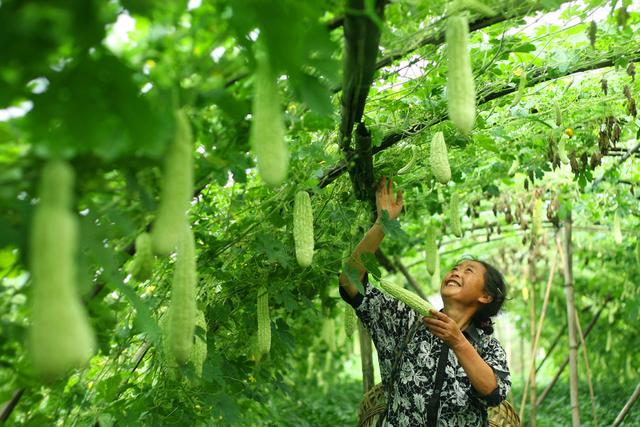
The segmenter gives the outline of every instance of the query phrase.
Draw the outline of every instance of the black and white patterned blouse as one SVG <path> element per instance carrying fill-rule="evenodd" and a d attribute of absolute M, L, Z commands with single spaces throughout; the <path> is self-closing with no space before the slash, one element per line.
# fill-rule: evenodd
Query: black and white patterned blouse
<path fill-rule="evenodd" d="M 397 347 L 401 344 L 407 330 L 416 322 L 422 322 L 421 315 L 403 303 L 387 295 L 368 283 L 366 274 L 364 279 L 365 295 L 358 293 L 352 300 L 340 285 L 340 294 L 345 301 L 353 306 L 359 318 L 370 333 L 378 354 L 381 377 L 387 400 L 384 427 L 426 426 L 426 405 L 433 394 L 435 372 L 443 341 L 431 333 L 424 324 L 420 325 L 402 355 L 396 380 L 391 380 L 390 373 Z M 487 406 L 498 406 L 505 398 L 511 386 L 510 375 L 506 360 L 506 354 L 497 339 L 471 324 L 462 332 L 496 374 L 497 388 L 487 396 L 481 396 L 472 386 L 466 373 L 459 363 L 454 352 L 450 350 L 441 393 L 438 426 L 447 427 L 487 426 Z"/>

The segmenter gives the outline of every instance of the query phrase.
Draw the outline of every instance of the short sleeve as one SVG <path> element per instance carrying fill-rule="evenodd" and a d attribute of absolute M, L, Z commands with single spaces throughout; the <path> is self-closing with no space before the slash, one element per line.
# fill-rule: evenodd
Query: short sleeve
<path fill-rule="evenodd" d="M 474 398 L 478 399 L 488 406 L 498 406 L 506 397 L 511 387 L 511 383 L 510 372 L 507 363 L 506 353 L 496 338 L 489 336 L 485 338 L 481 354 L 483 359 L 492 369 L 496 377 L 497 386 L 489 395 L 483 396 L 478 393 L 472 386 L 471 391 Z"/>

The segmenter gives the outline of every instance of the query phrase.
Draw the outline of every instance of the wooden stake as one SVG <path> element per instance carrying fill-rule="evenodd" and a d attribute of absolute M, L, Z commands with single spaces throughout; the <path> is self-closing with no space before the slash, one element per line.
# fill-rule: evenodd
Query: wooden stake
<path fill-rule="evenodd" d="M 629 411 L 631 407 L 640 396 L 640 382 L 634 391 L 632 395 L 626 403 L 625 405 L 614 421 L 611 427 L 615 427 L 619 426 L 626 415 Z"/>
<path fill-rule="evenodd" d="M 592 379 L 588 356 L 588 351 L 587 347 L 582 331 L 578 312 L 576 309 L 575 313 L 576 317 L 576 324 L 582 347 L 582 353 L 583 353 L 588 383 L 590 396 L 592 411 L 592 415 L 594 422 L 594 427 L 598 427 L 598 424 L 595 403 L 595 397 L 593 389 Z"/>
<path fill-rule="evenodd" d="M 566 367 L 569 363 L 569 357 L 567 357 L 561 365 L 555 375 L 553 379 L 545 389 L 539 398 L 536 404 L 539 408 L 553 387 L 557 382 L 562 373 Z M 612 298 L 609 294 L 605 299 L 603 303 L 587 327 L 584 333 L 585 340 L 592 329 L 595 325 L 597 321 L 609 302 L 610 302 Z"/>
<path fill-rule="evenodd" d="M 551 286 L 557 267 L 557 252 L 552 265 L 546 287 L 542 310 L 541 311 L 540 318 L 533 342 L 533 348 L 531 354 L 531 360 L 529 374 L 527 378 L 527 382 L 524 387 L 523 397 L 522 397 L 519 415 L 520 419 L 523 419 L 524 411 L 528 388 L 529 380 L 531 379 L 535 380 L 536 369 L 535 358 L 544 321 L 549 299 Z M 532 393 L 532 407 L 536 407 L 536 401 Z M 558 249 L 559 251 L 559 243 L 557 240 Z"/>
<path fill-rule="evenodd" d="M 571 229 L 572 225 L 571 212 L 569 212 L 566 219 L 562 220 L 563 226 L 563 247 L 564 251 L 560 253 L 563 257 L 566 302 L 567 306 L 567 320 L 569 336 L 569 354 L 570 376 L 570 390 L 572 423 L 573 427 L 580 427 L 580 420 L 578 386 L 577 351 L 578 345 L 576 336 L 575 309 L 573 280 L 572 263 L 572 244 Z"/>
<path fill-rule="evenodd" d="M 363 380 L 364 394 L 374 386 L 374 374 L 372 352 L 372 344 L 370 334 L 359 319 L 358 325 L 361 359 Z"/>

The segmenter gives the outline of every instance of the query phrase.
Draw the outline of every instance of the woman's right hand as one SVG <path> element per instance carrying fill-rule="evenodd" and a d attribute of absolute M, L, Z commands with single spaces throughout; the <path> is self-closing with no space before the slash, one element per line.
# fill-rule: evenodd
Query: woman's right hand
<path fill-rule="evenodd" d="M 392 178 L 388 180 L 384 175 L 380 180 L 376 193 L 376 201 L 378 220 L 380 219 L 382 210 L 386 210 L 389 215 L 389 219 L 397 219 L 399 216 L 403 206 L 403 190 L 398 191 L 394 201 Z"/>

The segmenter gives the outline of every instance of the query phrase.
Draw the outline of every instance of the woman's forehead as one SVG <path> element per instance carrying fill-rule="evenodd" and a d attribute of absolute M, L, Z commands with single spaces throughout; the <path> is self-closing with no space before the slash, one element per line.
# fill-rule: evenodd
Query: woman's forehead
<path fill-rule="evenodd" d="M 483 264 L 478 261 L 474 260 L 464 260 L 456 264 L 457 267 L 463 267 L 470 266 L 482 272 L 484 272 L 486 269 Z"/>

